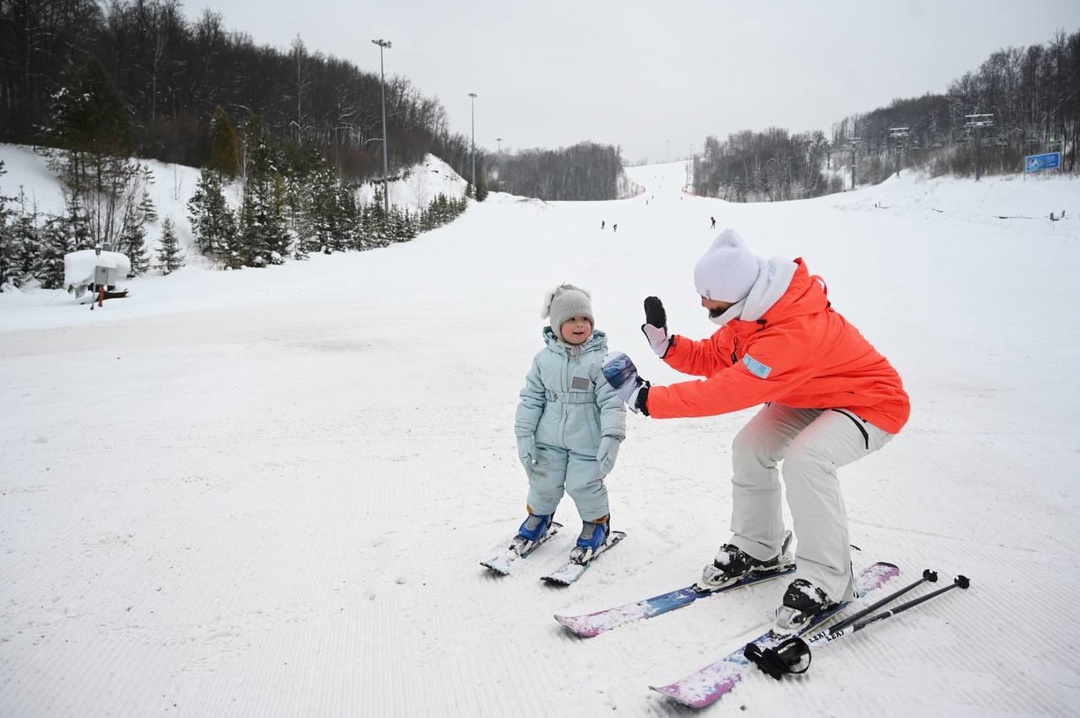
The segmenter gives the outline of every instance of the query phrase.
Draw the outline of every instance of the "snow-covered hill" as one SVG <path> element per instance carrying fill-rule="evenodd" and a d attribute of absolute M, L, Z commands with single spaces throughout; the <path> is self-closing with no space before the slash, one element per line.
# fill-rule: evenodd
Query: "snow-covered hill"
<path fill-rule="evenodd" d="M 867 560 L 895 561 L 906 584 L 928 568 L 973 579 L 969 591 L 952 593 L 819 651 L 807 676 L 781 683 L 753 673 L 710 714 L 773 716 L 1067 716 L 1080 704 L 1080 634 L 1073 621 L 1080 576 L 1071 566 L 1078 548 L 1080 381 L 1074 367 L 1080 335 L 1080 184 L 1064 179 L 921 180 L 909 175 L 844 195 L 772 205 L 735 205 L 683 194 L 682 163 L 631 169 L 646 193 L 618 203 L 544 203 L 495 193 L 450 225 L 390 248 L 234 273 L 197 268 L 131 281 L 131 296 L 92 312 L 61 291 L 0 294 L 0 643 L 0 712 L 5 716 L 674 716 L 686 713 L 648 690 L 709 662 L 763 629 L 783 590 L 782 581 L 699 602 L 683 610 L 589 640 L 573 639 L 551 615 L 591 611 L 689 583 L 729 534 L 731 437 L 752 412 L 698 420 L 658 421 L 635 415 L 610 484 L 614 525 L 630 535 L 572 588 L 557 591 L 537 581 L 569 549 L 578 521 L 568 500 L 558 513 L 568 530 L 500 581 L 477 565 L 505 541 L 523 517 L 526 482 L 516 458 L 512 425 L 518 390 L 540 341 L 539 299 L 556 281 L 572 281 L 592 290 L 597 324 L 656 383 L 678 378 L 653 356 L 639 330 L 644 296 L 663 297 L 672 331 L 699 338 L 713 331 L 693 292 L 692 267 L 719 227 L 735 226 L 759 255 L 800 256 L 828 282 L 830 300 L 898 366 L 913 401 L 912 421 L 884 451 L 841 471 L 853 540 Z M 9 163 L 3 189 L 30 176 Z M 33 191 L 44 198 L 48 179 L 37 174 Z"/>
<path fill-rule="evenodd" d="M 195 251 L 187 204 L 196 188 L 200 173 L 198 169 L 179 165 L 164 164 L 154 160 L 144 160 L 143 164 L 149 169 L 151 181 L 146 188 L 159 217 L 147 225 L 147 248 L 155 257 L 161 233 L 161 224 L 167 217 L 173 221 L 182 249 L 195 266 L 210 268 Z M 27 146 L 0 144 L 0 162 L 4 163 L 5 172 L 0 178 L 0 195 L 15 198 L 22 193 L 26 198 L 28 207 L 35 207 L 43 214 L 63 214 L 65 209 L 61 185 L 48 168 L 46 158 Z M 466 183 L 448 164 L 433 155 L 428 155 L 424 162 L 412 168 L 400 178 L 389 183 L 391 203 L 414 213 L 427 207 L 440 193 L 450 198 L 459 198 L 465 195 Z M 358 195 L 363 202 L 372 202 L 375 195 L 375 185 L 368 183 L 359 188 Z M 239 206 L 239 187 L 235 187 L 230 194 L 234 206 Z"/>

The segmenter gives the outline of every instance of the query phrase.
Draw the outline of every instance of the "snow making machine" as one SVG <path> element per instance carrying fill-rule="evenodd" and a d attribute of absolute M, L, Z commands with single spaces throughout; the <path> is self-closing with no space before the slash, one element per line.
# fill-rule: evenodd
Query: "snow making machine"
<path fill-rule="evenodd" d="M 93 249 L 81 250 L 66 254 L 64 258 L 65 282 L 68 291 L 80 299 L 89 289 L 99 306 L 107 299 L 127 297 L 127 289 L 118 290 L 116 285 L 119 280 L 126 277 L 130 273 L 131 265 L 129 258 L 122 253 L 111 251 L 99 244 Z"/>

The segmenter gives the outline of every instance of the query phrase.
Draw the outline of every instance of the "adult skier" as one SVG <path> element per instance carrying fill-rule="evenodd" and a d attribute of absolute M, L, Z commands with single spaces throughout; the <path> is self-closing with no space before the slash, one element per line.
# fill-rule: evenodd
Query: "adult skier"
<path fill-rule="evenodd" d="M 702 379 L 655 387 L 640 378 L 632 361 L 624 354 L 611 355 L 604 364 L 605 373 L 632 410 L 657 419 L 718 415 L 766 404 L 738 433 L 733 442 L 732 536 L 702 573 L 702 586 L 722 587 L 749 573 L 779 569 L 792 561 L 784 549 L 788 537 L 781 514 L 780 463 L 794 525 L 797 571 L 777 610 L 776 629 L 782 632 L 797 631 L 816 615 L 854 597 L 848 526 L 836 470 L 878 450 L 903 428 L 910 413 L 909 400 L 896 369 L 830 304 L 822 278 L 810 275 L 803 259 L 759 258 L 750 251 L 736 232 L 727 228 L 713 242 L 694 268 L 695 287 L 711 320 L 721 327 L 710 337 L 699 341 L 668 333 L 665 308 L 656 296 L 644 300 L 646 321 L 641 328 L 655 353 L 674 369 Z"/>

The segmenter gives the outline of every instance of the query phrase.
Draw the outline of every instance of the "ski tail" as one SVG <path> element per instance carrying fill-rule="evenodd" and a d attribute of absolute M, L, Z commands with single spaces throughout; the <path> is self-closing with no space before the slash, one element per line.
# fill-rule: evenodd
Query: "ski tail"
<path fill-rule="evenodd" d="M 480 561 L 480 565 L 501 576 L 509 575 L 513 565 L 516 561 L 527 557 L 542 545 L 555 536 L 562 527 L 560 523 L 553 521 L 541 538 L 536 541 L 529 541 L 520 536 L 515 536 L 510 542 L 509 546 L 500 553 L 486 560 Z"/>
<path fill-rule="evenodd" d="M 749 644 L 743 644 L 729 654 L 675 682 L 650 688 L 684 705 L 695 708 L 702 708 L 712 704 L 731 691 L 741 680 L 745 672 L 752 664 L 744 654 Z M 856 592 L 860 599 L 869 596 L 884 586 L 901 572 L 895 564 L 879 562 L 866 567 L 856 579 Z M 761 651 L 772 649 L 792 637 L 769 630 L 751 642 Z M 832 610 L 818 616 L 795 635 L 801 635 L 826 622 L 848 607 L 849 603 L 842 603 Z"/>
<path fill-rule="evenodd" d="M 541 580 L 551 585 L 568 586 L 576 582 L 587 570 L 596 559 L 618 544 L 626 537 L 626 533 L 621 531 L 612 531 L 608 537 L 607 542 L 583 559 L 578 548 L 572 549 L 571 556 L 563 565 L 553 572 L 543 576 Z"/>

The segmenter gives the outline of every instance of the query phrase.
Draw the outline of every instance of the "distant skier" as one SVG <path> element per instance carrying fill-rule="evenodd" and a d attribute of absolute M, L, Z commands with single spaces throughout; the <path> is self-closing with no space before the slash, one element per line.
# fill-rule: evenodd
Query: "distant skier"
<path fill-rule="evenodd" d="M 617 232 L 617 224 L 613 224 L 613 232 Z"/>
<path fill-rule="evenodd" d="M 711 221 L 711 228 L 714 229 L 715 229 L 716 225 L 716 222 L 715 217 L 710 217 Z"/>
<path fill-rule="evenodd" d="M 601 229 L 604 230 L 605 228 L 605 222 L 606 221 L 602 220 L 601 225 Z"/>
<path fill-rule="evenodd" d="M 626 410 L 623 402 L 606 380 L 600 368 L 608 349 L 606 333 L 595 329 L 590 294 L 570 284 L 561 284 L 546 294 L 541 316 L 550 322 L 542 331 L 545 347 L 535 356 L 520 395 L 515 422 L 518 452 L 529 482 L 527 505 L 528 515 L 517 534 L 531 541 L 539 540 L 547 531 L 565 491 L 573 500 L 584 525 L 575 545 L 582 550 L 582 560 L 587 560 L 606 542 L 610 532 L 608 492 L 603 480 L 613 469 L 625 431 Z"/>
<path fill-rule="evenodd" d="M 730 228 L 718 236 L 694 268 L 695 286 L 710 319 L 721 328 L 710 337 L 699 341 L 668 333 L 666 311 L 656 296 L 645 299 L 645 322 L 641 328 L 655 353 L 673 369 L 702 379 L 654 387 L 641 379 L 626 354 L 614 354 L 605 364 L 605 372 L 625 378 L 616 390 L 634 411 L 656 418 L 700 417 L 724 414 L 765 404 L 733 440 L 732 539 L 720 547 L 713 562 L 704 568 L 701 584 L 710 588 L 731 584 L 749 572 L 777 570 L 790 563 L 781 507 L 780 461 L 797 539 L 796 574 L 776 612 L 776 630 L 794 632 L 836 604 L 854 598 L 848 526 L 836 470 L 883 448 L 906 423 L 911 409 L 898 372 L 859 332 L 830 306 L 822 279 L 810 275 L 802 259 L 758 258 Z"/>

